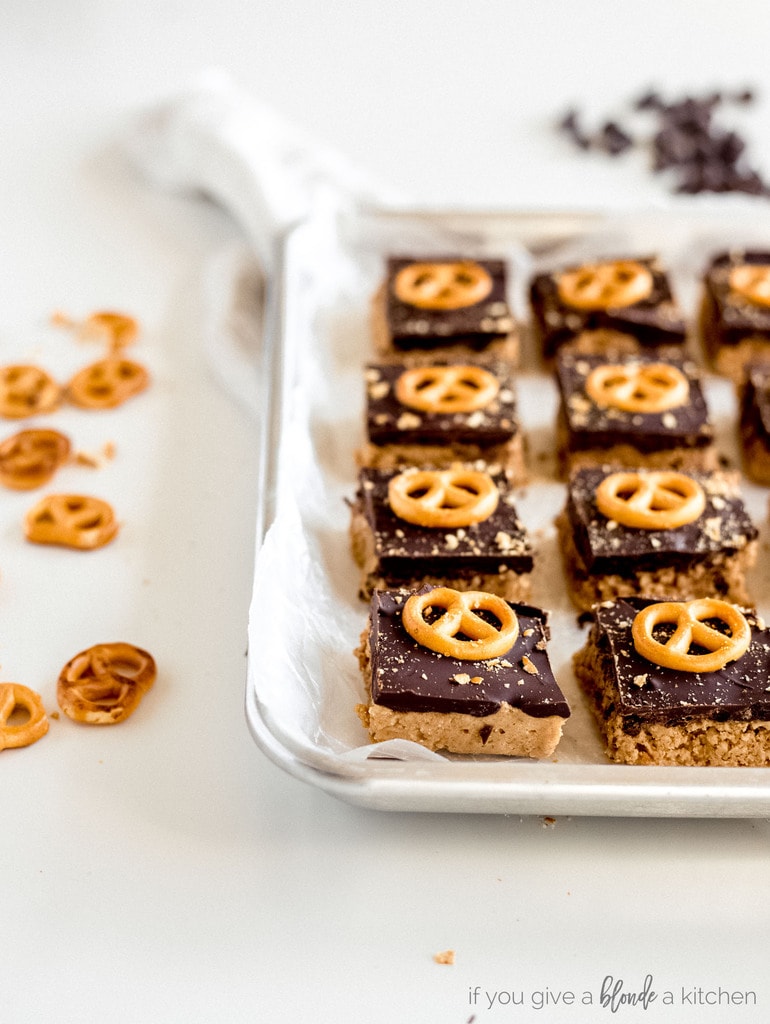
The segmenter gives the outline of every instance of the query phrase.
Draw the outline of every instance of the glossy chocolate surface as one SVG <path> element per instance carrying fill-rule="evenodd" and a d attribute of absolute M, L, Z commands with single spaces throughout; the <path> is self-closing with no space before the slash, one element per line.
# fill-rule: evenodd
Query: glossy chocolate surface
<path fill-rule="evenodd" d="M 607 356 L 560 352 L 556 359 L 556 371 L 561 400 L 561 409 L 567 423 L 571 449 L 604 448 L 626 442 L 642 452 L 681 447 L 694 448 L 707 446 L 713 442 L 713 431 L 697 368 L 693 362 L 687 359 L 661 358 L 652 354 L 615 356 L 608 360 Z M 659 413 L 634 413 L 597 405 L 586 393 L 586 380 L 595 368 L 609 363 L 621 365 L 664 362 L 678 368 L 689 381 L 689 395 L 685 404 Z"/>
<path fill-rule="evenodd" d="M 474 260 L 489 273 L 492 281 L 491 292 L 480 302 L 454 310 L 431 310 L 413 306 L 398 299 L 393 291 L 393 281 L 400 270 L 416 262 L 452 262 L 468 258 L 450 255 L 439 257 L 390 257 L 387 262 L 386 295 L 386 318 L 393 345 L 400 349 L 429 348 L 459 342 L 481 349 L 494 339 L 506 336 L 515 328 L 508 302 L 506 264 L 501 260 L 479 258 Z"/>
<path fill-rule="evenodd" d="M 616 710 L 625 717 L 624 730 L 632 734 L 635 723 L 654 721 L 675 724 L 693 717 L 708 717 L 717 721 L 758 719 L 770 721 L 770 632 L 752 615 L 746 614 L 753 629 L 750 649 L 738 660 L 715 672 L 689 673 L 660 667 L 639 655 L 635 650 L 631 633 L 633 619 L 640 609 L 653 602 L 631 598 L 602 604 L 595 611 L 594 637 L 603 654 L 603 667 L 617 690 Z"/>
<path fill-rule="evenodd" d="M 678 306 L 673 297 L 667 274 L 656 258 L 635 258 L 636 262 L 647 268 L 652 275 L 653 287 L 648 297 L 630 306 L 601 310 L 582 310 L 563 302 L 558 289 L 561 273 L 578 268 L 571 267 L 555 272 L 535 275 L 530 285 L 530 301 L 538 332 L 541 338 L 544 357 L 551 358 L 562 344 L 584 331 L 611 330 L 634 336 L 641 345 L 657 346 L 684 343 L 686 334 L 686 323 Z"/>
<path fill-rule="evenodd" d="M 553 676 L 546 649 L 547 631 L 546 613 L 526 605 L 512 605 L 518 617 L 519 633 L 516 643 L 506 655 L 487 661 L 464 661 L 440 655 L 418 644 L 403 628 L 400 615 L 408 593 L 374 591 L 371 608 L 372 701 L 396 711 L 462 713 L 480 717 L 494 713 L 504 704 L 508 704 L 533 717 L 541 718 L 554 715 L 569 718 L 569 707 Z M 529 658 L 530 671 L 521 666 L 524 657 Z M 470 682 L 471 678 L 481 678 L 480 682 Z"/>
<path fill-rule="evenodd" d="M 733 555 L 757 537 L 757 531 L 746 511 L 735 480 L 722 473 L 711 474 L 692 472 L 686 474 L 702 486 L 707 504 L 702 514 L 692 522 L 673 529 L 655 530 L 629 527 L 606 518 L 596 506 L 596 490 L 601 482 L 613 470 L 599 467 L 577 470 L 569 480 L 567 511 L 573 530 L 575 545 L 588 571 L 597 574 L 623 574 L 674 565 L 687 566 L 718 552 Z"/>
<path fill-rule="evenodd" d="M 365 372 L 367 395 L 367 431 L 369 440 L 376 445 L 399 444 L 474 444 L 482 447 L 503 444 L 511 440 L 518 431 L 515 384 L 512 372 L 505 364 L 496 361 L 479 363 L 496 377 L 500 386 L 497 396 L 484 408 L 467 413 L 444 413 L 422 412 L 401 404 L 395 396 L 396 381 L 409 367 L 399 364 L 369 365 Z M 448 365 L 446 360 L 436 360 L 435 365 Z"/>
<path fill-rule="evenodd" d="M 533 564 L 532 546 L 517 515 L 512 494 L 502 473 L 492 475 L 499 492 L 498 506 L 487 520 L 464 527 L 451 529 L 419 526 L 403 520 L 394 513 L 388 501 L 388 483 L 399 471 L 365 469 L 360 472 L 357 501 L 373 533 L 379 572 L 394 585 L 417 576 L 472 576 L 477 573 L 494 574 L 507 570 L 522 573 L 531 572 Z"/>

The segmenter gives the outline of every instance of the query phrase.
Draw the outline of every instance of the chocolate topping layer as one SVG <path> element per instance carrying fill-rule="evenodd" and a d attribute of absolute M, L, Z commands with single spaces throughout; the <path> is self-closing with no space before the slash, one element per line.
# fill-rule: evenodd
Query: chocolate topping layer
<path fill-rule="evenodd" d="M 371 603 L 372 701 L 398 711 L 435 712 L 458 712 L 480 717 L 496 713 L 502 704 L 509 704 L 536 718 L 552 716 L 570 717 L 569 707 L 554 678 L 546 651 L 547 615 L 541 610 L 525 605 L 512 605 L 518 617 L 519 633 L 516 643 L 506 655 L 487 661 L 463 661 L 440 655 L 418 644 L 403 628 L 401 618 L 403 604 L 410 594 L 403 592 L 374 591 Z"/>
<path fill-rule="evenodd" d="M 654 281 L 650 295 L 643 300 L 627 307 L 602 310 L 581 310 L 564 303 L 559 295 L 558 285 L 561 274 L 578 268 L 570 267 L 556 272 L 540 274 L 534 277 L 530 285 L 530 301 L 542 341 L 544 357 L 551 358 L 562 344 L 584 331 L 612 330 L 631 335 L 643 345 L 666 345 L 684 343 L 686 334 L 686 322 L 672 294 L 667 274 L 657 258 L 634 258 L 638 262 L 649 270 Z"/>
<path fill-rule="evenodd" d="M 770 365 L 763 363 L 754 363 L 747 368 L 745 381 L 741 390 L 740 407 L 740 422 L 742 430 L 761 440 L 766 447 L 770 447 Z"/>
<path fill-rule="evenodd" d="M 617 688 L 617 709 L 624 717 L 624 730 L 632 735 L 639 722 L 657 721 L 671 725 L 696 717 L 707 717 L 719 721 L 731 720 L 770 719 L 770 632 L 753 614 L 745 613 L 752 628 L 752 640 L 748 651 L 738 660 L 715 672 L 707 673 L 683 672 L 661 667 L 640 656 L 635 650 L 631 633 L 632 622 L 637 612 L 654 601 L 630 598 L 606 603 L 596 608 L 592 639 L 602 651 L 604 669 Z"/>
<path fill-rule="evenodd" d="M 573 529 L 575 544 L 586 567 L 591 573 L 624 575 L 634 571 L 653 570 L 659 566 L 691 563 L 717 552 L 735 553 L 757 537 L 758 533 L 746 512 L 735 478 L 722 473 L 708 474 L 693 472 L 687 474 L 702 486 L 706 499 L 706 506 L 700 517 L 692 522 L 673 529 L 653 530 L 629 527 L 606 518 L 597 508 L 595 495 L 600 482 L 613 471 L 610 467 L 581 469 L 575 472 L 569 482 L 567 512 Z"/>
<path fill-rule="evenodd" d="M 367 391 L 367 429 L 369 440 L 376 445 L 399 444 L 473 444 L 485 447 L 507 443 L 518 431 L 514 377 L 510 369 L 500 362 L 484 362 L 480 364 L 497 378 L 500 388 L 497 395 L 487 407 L 468 413 L 432 413 L 415 410 L 401 404 L 395 397 L 395 386 L 398 379 L 409 367 L 400 364 L 368 365 L 365 372 Z M 437 360 L 435 365 L 448 365 L 446 360 Z"/>
<path fill-rule="evenodd" d="M 506 274 L 506 266 L 503 260 L 479 259 L 474 260 L 489 273 L 492 280 L 492 291 L 480 302 L 455 310 L 433 310 L 419 308 L 400 301 L 394 294 L 392 284 L 399 270 L 416 262 L 423 262 L 423 257 L 390 257 L 387 262 L 386 317 L 394 346 L 401 349 L 428 348 L 445 344 L 450 340 L 454 343 L 461 342 L 480 349 L 496 338 L 507 336 L 514 328 L 514 321 L 508 304 Z M 452 262 L 468 258 L 455 256 L 429 257 L 429 262 Z"/>
<path fill-rule="evenodd" d="M 704 309 L 702 317 L 704 327 L 703 331 L 707 349 L 712 355 L 720 345 L 736 345 L 748 338 L 765 336 L 770 342 L 770 308 L 756 304 L 730 289 L 729 284 L 730 272 L 736 267 L 748 264 L 770 264 L 770 252 L 734 250 L 721 253 L 714 257 L 704 276 Z"/>
<path fill-rule="evenodd" d="M 533 565 L 532 546 L 517 515 L 512 494 L 502 473 L 491 474 L 500 494 L 497 508 L 487 520 L 464 527 L 453 529 L 425 527 L 406 522 L 393 512 L 388 501 L 388 483 L 398 472 L 364 468 L 360 473 L 357 500 L 374 535 L 374 544 L 382 575 L 396 583 L 417 576 L 460 576 L 465 572 L 469 577 L 479 573 L 496 573 L 509 569 L 517 573 L 530 573 Z"/>
<path fill-rule="evenodd" d="M 574 450 L 605 447 L 626 442 L 642 452 L 681 447 L 706 447 L 713 442 L 713 432 L 696 365 L 691 360 L 664 359 L 652 354 L 616 357 L 560 352 L 556 360 L 557 381 L 561 397 L 561 409 L 569 427 L 570 447 Z M 603 407 L 595 404 L 585 391 L 586 380 L 595 367 L 609 363 L 627 365 L 664 362 L 678 368 L 690 383 L 687 403 L 660 413 L 631 413 L 612 407 Z"/>

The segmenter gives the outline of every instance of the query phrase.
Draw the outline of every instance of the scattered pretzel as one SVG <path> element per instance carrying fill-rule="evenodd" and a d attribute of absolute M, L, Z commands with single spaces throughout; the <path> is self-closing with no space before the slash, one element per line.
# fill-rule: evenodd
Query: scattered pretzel
<path fill-rule="evenodd" d="M 149 375 L 146 369 L 138 363 L 120 357 L 114 356 L 86 366 L 73 377 L 67 387 L 67 395 L 73 403 L 84 409 L 101 409 L 114 408 L 145 389 L 149 382 Z"/>
<path fill-rule="evenodd" d="M 94 497 L 70 494 L 53 494 L 45 497 L 26 514 L 24 526 L 27 539 L 35 543 L 59 545 L 82 550 L 90 550 L 104 546 L 114 538 L 119 528 L 113 509 L 107 502 Z"/>
<path fill-rule="evenodd" d="M 390 480 L 388 488 L 389 503 L 394 513 L 406 522 L 425 527 L 438 527 L 451 529 L 466 526 L 489 519 L 497 506 L 499 497 L 498 489 L 490 475 L 486 472 L 455 466 L 445 470 L 421 470 L 407 469 Z"/>
<path fill-rule="evenodd" d="M 34 743 L 47 733 L 49 725 L 43 704 L 39 695 L 27 687 L 16 683 L 0 683 L 0 751 L 4 749 L 25 747 Z M 17 708 L 27 712 L 29 718 L 16 724 L 9 724 L 12 715 Z"/>
<path fill-rule="evenodd" d="M 745 617 L 737 607 L 719 599 L 703 598 L 686 602 L 663 602 L 650 605 L 643 609 L 635 616 L 632 626 L 632 635 L 635 648 L 640 655 L 659 666 L 685 672 L 713 672 L 738 659 L 745 653 L 751 643 L 751 629 Z M 676 630 L 667 640 L 659 641 L 653 635 L 654 628 L 662 623 L 673 624 Z M 730 631 L 728 635 L 703 620 L 715 619 L 724 623 Z M 692 645 L 705 649 L 707 653 L 689 653 Z"/>
<path fill-rule="evenodd" d="M 5 439 L 0 445 L 0 483 L 14 490 L 30 490 L 43 485 L 70 456 L 70 441 L 64 434 L 52 429 L 30 429 L 21 431 Z"/>
<path fill-rule="evenodd" d="M 488 271 L 473 260 L 446 262 L 421 262 L 409 264 L 398 272 L 393 283 L 393 292 L 400 301 L 419 308 L 433 310 L 453 310 L 470 306 L 480 302 L 489 295 L 492 289 L 492 279 Z"/>
<path fill-rule="evenodd" d="M 145 694 L 153 686 L 156 676 L 156 664 L 151 654 L 130 644 L 121 642 L 96 645 L 79 653 L 66 664 L 60 673 L 57 685 L 57 700 L 63 712 L 73 720 L 89 724 L 106 725 L 119 723 L 131 715 Z"/>
<path fill-rule="evenodd" d="M 620 364 L 603 364 L 593 369 L 586 381 L 586 393 L 598 406 L 611 407 L 634 413 L 658 413 L 686 404 L 689 396 L 689 384 L 684 374 L 675 366 L 665 363 L 631 363 L 626 365 Z"/>
<path fill-rule="evenodd" d="M 432 366 L 425 365 L 411 368 L 403 372 L 396 381 L 395 396 L 400 403 L 410 408 L 429 413 L 469 413 L 486 407 L 498 394 L 499 382 L 493 374 L 479 366 L 469 365 Z"/>
<path fill-rule="evenodd" d="M 756 305 L 765 306 L 770 306 L 770 264 L 743 264 L 732 269 L 729 275 L 728 283 L 730 290 Z"/>
<path fill-rule="evenodd" d="M 59 386 L 47 372 L 37 366 L 22 364 L 0 366 L 0 416 L 15 419 L 27 418 L 33 415 L 52 411 L 57 408 L 61 400 L 61 390 Z"/>
<path fill-rule="evenodd" d="M 502 597 L 481 591 L 459 591 L 446 587 L 438 587 L 430 591 L 411 595 L 405 603 L 402 618 L 404 629 L 421 645 L 437 653 L 462 660 L 486 660 L 501 656 L 509 651 L 516 642 L 519 629 L 517 616 L 511 607 Z M 477 611 L 486 611 L 499 621 L 497 626 L 478 615 Z M 426 613 L 440 609 L 444 610 L 437 619 L 426 619 Z"/>
<path fill-rule="evenodd" d="M 120 312 L 101 310 L 90 314 L 84 321 L 77 321 L 62 312 L 56 312 L 51 319 L 56 325 L 74 329 L 84 339 L 106 340 L 110 353 L 115 353 L 135 341 L 139 332 L 139 324 L 135 318 Z"/>
<path fill-rule="evenodd" d="M 629 260 L 619 260 L 586 265 L 563 272 L 559 277 L 557 286 L 559 296 L 564 303 L 580 310 L 599 310 L 628 307 L 648 298 L 653 288 L 653 277 L 649 269 L 637 261 Z"/>
<path fill-rule="evenodd" d="M 598 486 L 596 493 L 596 503 L 600 512 L 608 518 L 629 527 L 653 530 L 673 529 L 694 521 L 701 515 L 705 508 L 706 502 L 704 490 L 697 481 L 683 473 L 672 471 L 621 471 L 605 477 Z"/>

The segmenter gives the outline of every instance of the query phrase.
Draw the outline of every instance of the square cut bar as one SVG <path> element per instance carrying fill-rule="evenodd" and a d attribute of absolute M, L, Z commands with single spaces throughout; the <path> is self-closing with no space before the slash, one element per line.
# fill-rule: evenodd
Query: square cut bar
<path fill-rule="evenodd" d="M 740 436 L 744 470 L 747 476 L 759 484 L 770 485 L 770 363 L 752 363 L 747 368 L 744 381 L 739 389 L 739 414 Z"/>
<path fill-rule="evenodd" d="M 373 742 L 405 738 L 432 749 L 461 754 L 486 754 L 541 758 L 549 756 L 556 747 L 570 709 L 553 676 L 546 649 L 548 632 L 546 612 L 524 605 L 513 605 L 519 624 L 518 638 L 509 652 L 490 661 L 463 661 L 435 653 L 414 641 L 401 624 L 402 611 L 408 592 L 373 592 L 369 621 L 356 652 L 366 684 L 367 701 L 356 709 Z"/>
<path fill-rule="evenodd" d="M 456 364 L 457 365 L 478 365 L 493 374 L 499 384 L 498 394 L 486 407 L 469 412 L 424 412 L 401 404 L 396 395 L 397 379 L 410 368 L 402 363 L 368 365 L 365 370 L 366 398 L 366 444 L 356 453 L 359 466 L 391 468 L 413 465 L 439 467 L 459 462 L 474 462 L 480 459 L 501 467 L 512 482 L 523 484 L 526 478 L 523 440 L 517 417 L 516 387 L 513 372 L 503 361 Z M 435 359 L 430 365 L 443 366 L 454 365 L 444 360 Z"/>
<path fill-rule="evenodd" d="M 770 633 L 761 621 L 751 613 L 745 613 L 753 631 L 750 648 L 741 658 L 714 672 L 691 673 L 660 667 L 637 654 L 630 634 L 634 617 L 650 601 L 628 598 L 597 606 L 594 622 L 584 647 L 574 655 L 575 674 L 593 709 L 609 758 L 619 763 L 648 765 L 733 766 L 770 766 Z"/>
<path fill-rule="evenodd" d="M 557 455 L 562 476 L 581 466 L 610 464 L 635 468 L 698 469 L 707 471 L 718 468 L 719 460 L 713 440 L 713 430 L 697 366 L 689 359 L 668 357 L 664 360 L 654 354 L 618 355 L 609 360 L 606 356 L 563 351 L 556 356 L 556 374 L 560 397 L 557 425 Z M 593 370 L 610 363 L 624 367 L 663 363 L 677 369 L 688 380 L 689 392 L 686 403 L 662 412 L 629 412 L 617 408 L 598 405 L 586 392 L 586 383 Z"/>
<path fill-rule="evenodd" d="M 351 510 L 351 538 L 353 554 L 362 572 L 360 595 L 369 600 L 374 589 L 416 589 L 428 582 L 461 590 L 481 590 L 497 594 L 511 601 L 526 601 L 529 597 L 533 556 L 532 545 L 516 512 L 513 495 L 503 473 L 490 474 L 499 492 L 498 506 L 488 519 L 466 526 L 452 529 L 415 525 L 395 515 L 388 499 L 388 484 L 399 471 L 364 469 L 360 471 L 357 495 Z"/>
<path fill-rule="evenodd" d="M 695 521 L 672 529 L 633 528 L 606 517 L 597 508 L 596 491 L 602 481 L 614 471 L 611 467 L 578 469 L 570 476 L 566 506 L 556 521 L 570 595 L 578 608 L 588 611 L 595 604 L 619 597 L 638 596 L 657 597 L 668 600 L 686 600 L 702 597 L 717 597 L 738 604 L 749 604 L 744 573 L 756 562 L 758 532 L 747 513 L 739 492 L 737 473 L 688 473 L 702 487 L 706 501 L 705 509 Z"/>
<path fill-rule="evenodd" d="M 539 352 L 546 361 L 550 360 L 562 346 L 568 343 L 583 352 L 631 352 L 652 347 L 673 352 L 681 351 L 686 342 L 687 332 L 685 319 L 673 295 L 667 272 L 657 257 L 633 259 L 648 271 L 652 280 L 651 290 L 646 297 L 630 305 L 597 309 L 581 309 L 564 301 L 560 294 L 559 283 L 563 275 L 580 269 L 580 264 L 538 274 L 531 281 L 529 291 L 533 333 Z"/>
<path fill-rule="evenodd" d="M 403 301 L 395 294 L 394 283 L 399 272 L 405 268 L 418 263 L 443 264 L 466 262 L 468 257 L 450 256 L 418 257 L 392 256 L 387 259 L 385 279 L 373 298 L 371 313 L 371 324 L 375 350 L 380 358 L 403 360 L 410 363 L 429 361 L 438 354 L 460 359 L 481 352 L 517 364 L 519 352 L 518 329 L 509 304 L 507 266 L 503 260 L 479 258 L 471 260 L 489 274 L 492 289 L 481 301 L 454 309 L 422 308 Z"/>
<path fill-rule="evenodd" d="M 730 284 L 733 272 L 743 267 L 770 266 L 770 252 L 734 250 L 716 255 L 704 273 L 702 297 L 699 316 L 701 337 L 709 360 L 717 372 L 739 383 L 747 365 L 755 359 L 770 360 L 770 305 L 753 301 Z"/>

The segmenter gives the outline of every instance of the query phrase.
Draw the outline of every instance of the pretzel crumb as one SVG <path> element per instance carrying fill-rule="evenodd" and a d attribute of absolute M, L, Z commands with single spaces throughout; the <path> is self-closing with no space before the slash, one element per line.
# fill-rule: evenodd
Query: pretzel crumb
<path fill-rule="evenodd" d="M 524 670 L 528 673 L 534 675 L 539 675 L 539 671 L 533 662 L 526 655 L 522 657 L 521 663 Z"/>
<path fill-rule="evenodd" d="M 439 964 L 453 965 L 455 962 L 455 951 L 450 949 L 435 954 L 433 958 L 436 963 Z"/>

